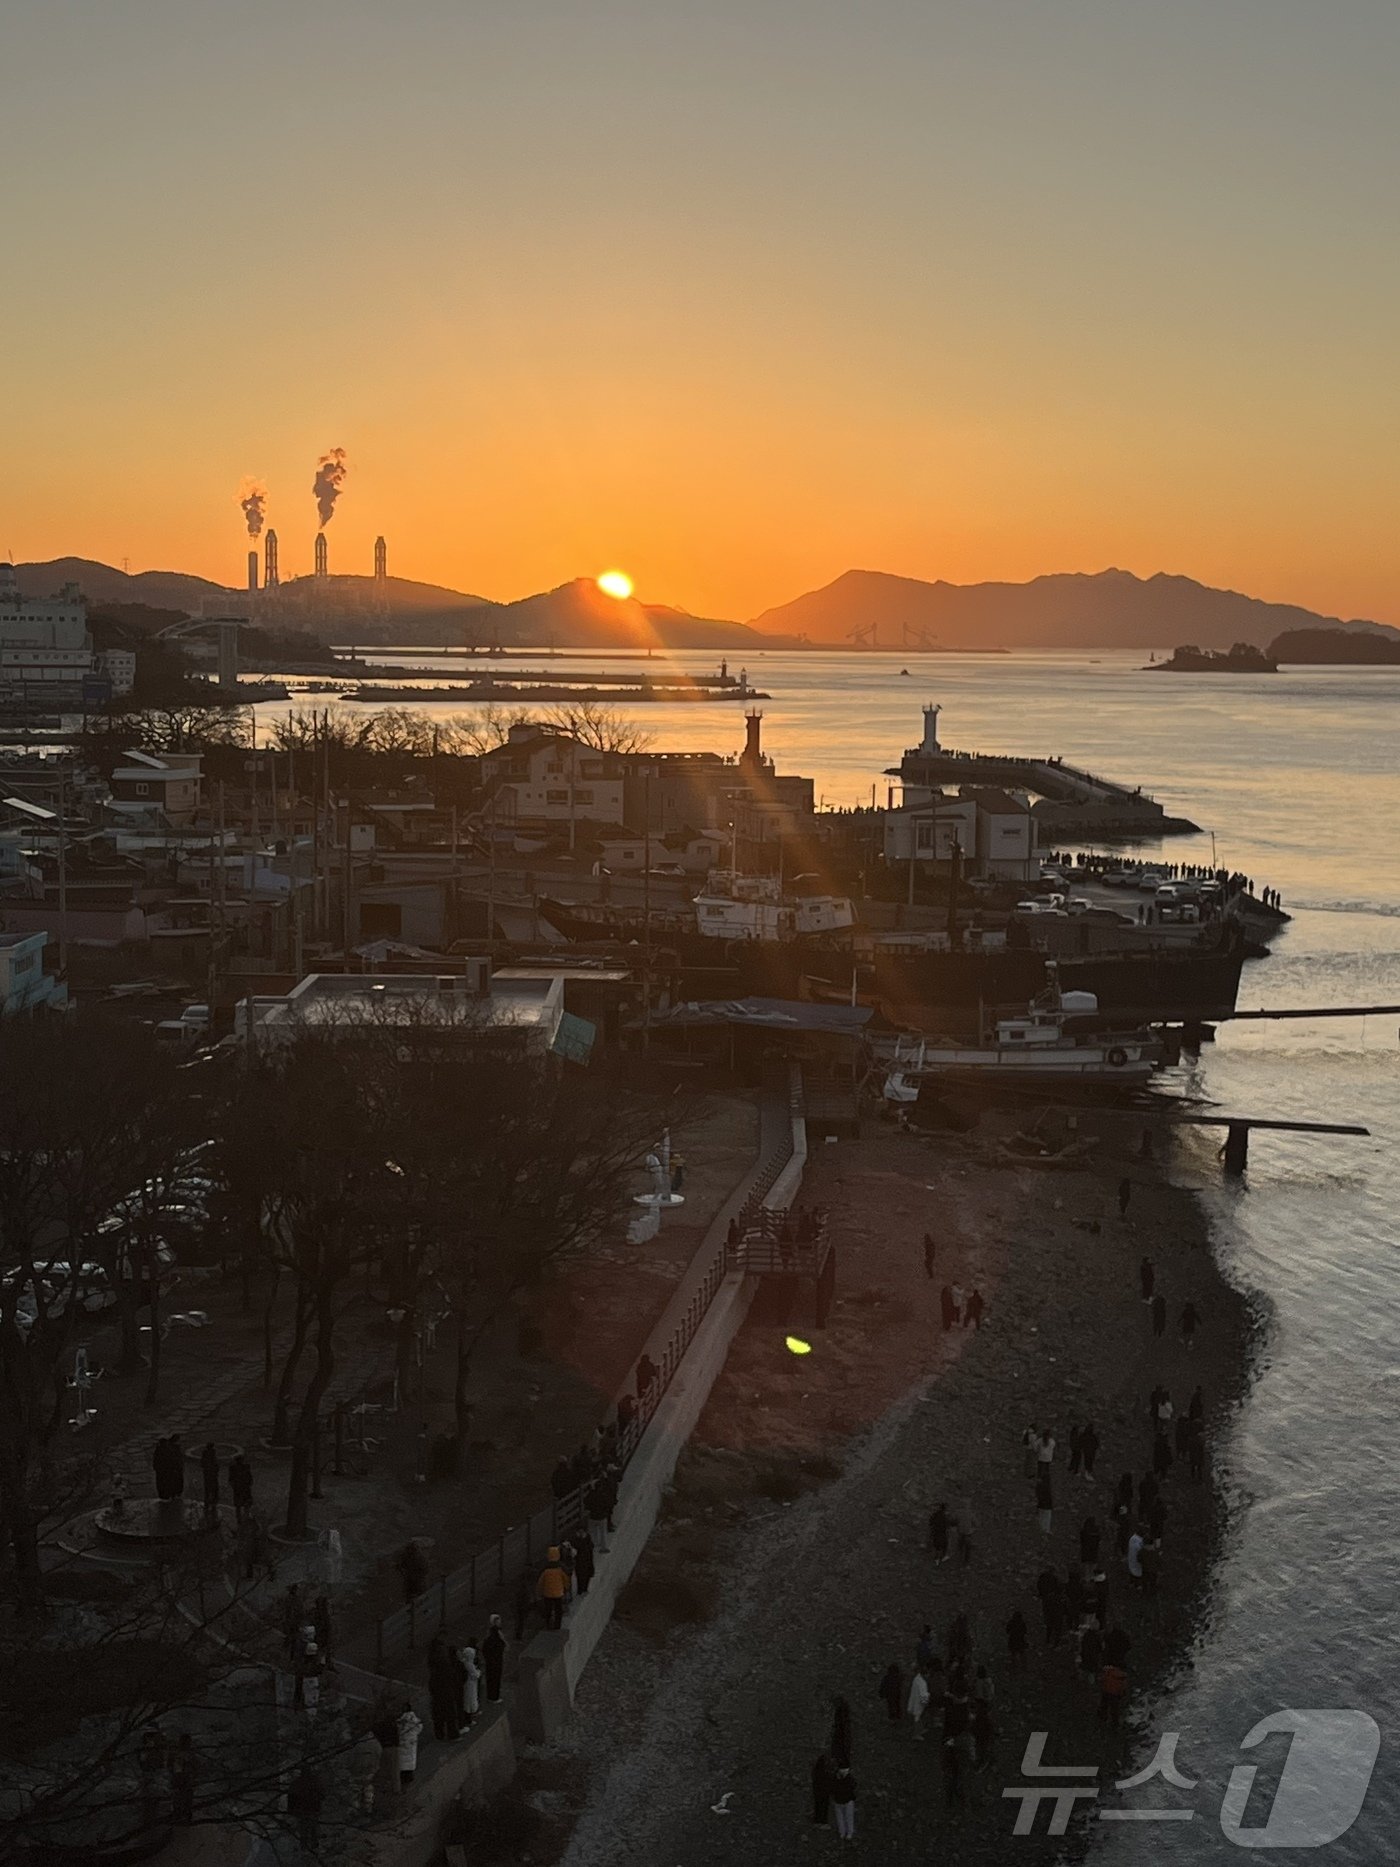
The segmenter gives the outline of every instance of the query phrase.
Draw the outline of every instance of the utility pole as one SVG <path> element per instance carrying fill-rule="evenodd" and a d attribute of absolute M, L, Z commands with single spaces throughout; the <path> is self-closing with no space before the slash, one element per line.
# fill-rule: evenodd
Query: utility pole
<path fill-rule="evenodd" d="M 644 1047 L 649 1046 L 651 970 L 650 854 L 651 796 L 651 772 L 649 766 L 644 774 L 643 879 L 644 942 L 643 947 L 643 982 L 644 986 L 643 1035 Z"/>
<path fill-rule="evenodd" d="M 60 767 L 59 778 L 58 844 L 58 866 L 59 972 L 66 977 L 68 924 L 67 903 L 67 844 L 66 811 L 67 772 L 66 767 Z"/>

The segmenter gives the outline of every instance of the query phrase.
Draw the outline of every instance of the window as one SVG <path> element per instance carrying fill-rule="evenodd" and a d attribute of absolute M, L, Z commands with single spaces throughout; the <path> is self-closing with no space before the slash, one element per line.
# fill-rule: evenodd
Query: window
<path fill-rule="evenodd" d="M 920 822 L 915 825 L 916 833 L 916 849 L 920 851 L 932 851 L 935 847 L 935 824 L 931 822 Z"/>
<path fill-rule="evenodd" d="M 594 791 L 590 788 L 578 788 L 575 793 L 577 803 L 591 805 L 594 800 Z"/>
<path fill-rule="evenodd" d="M 546 794 L 546 805 L 564 805 L 568 803 L 569 795 L 567 789 L 547 789 Z"/>
<path fill-rule="evenodd" d="M 142 782 L 137 782 L 134 787 L 136 796 L 148 796 L 150 793 L 150 787 L 148 783 Z"/>

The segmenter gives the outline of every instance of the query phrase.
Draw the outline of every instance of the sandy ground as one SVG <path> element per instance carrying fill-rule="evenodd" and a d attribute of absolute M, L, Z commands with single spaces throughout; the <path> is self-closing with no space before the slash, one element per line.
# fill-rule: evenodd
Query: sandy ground
<path fill-rule="evenodd" d="M 1103 1522 L 1110 1620 L 1129 1632 L 1132 1695 L 1137 1704 L 1190 1647 L 1207 1611 L 1208 1558 L 1219 1527 L 1215 1492 L 1178 1467 L 1163 1484 L 1167 1510 L 1160 1594 L 1134 1592 L 1114 1548 L 1112 1489 L 1119 1472 L 1148 1468 L 1148 1391 L 1160 1380 L 1183 1409 L 1198 1380 L 1215 1420 L 1240 1391 L 1249 1323 L 1245 1302 L 1219 1279 L 1193 1200 L 1129 1158 L 1141 1126 L 1105 1113 L 1082 1118 L 1102 1144 L 1091 1169 L 1063 1174 L 1005 1167 L 987 1135 L 922 1139 L 884 1130 L 822 1150 L 803 1196 L 829 1205 L 841 1257 L 837 1304 L 826 1332 L 810 1331 L 809 1297 L 758 1305 L 736 1345 L 680 1472 L 670 1509 L 617 1620 L 586 1675 L 566 1745 L 528 1759 L 524 1781 L 534 1807 L 551 1811 L 529 1852 L 577 1867 L 607 1867 L 624 1858 L 675 1866 L 806 1862 L 842 1845 L 810 1820 L 809 1771 L 830 1730 L 833 1694 L 852 1703 L 860 1848 L 883 1863 L 1051 1858 L 1065 1843 L 1009 1839 L 1017 1804 L 1006 1799 L 1031 1730 L 1048 1730 L 1047 1761 L 1102 1766 L 1104 1789 L 1125 1773 L 1134 1735 L 1100 1727 L 1097 1688 L 1075 1668 L 1070 1641 L 1046 1648 L 1034 1584 L 1047 1561 L 1065 1575 L 1087 1513 Z M 995 1685 L 993 1758 L 959 1808 L 945 1809 L 939 1731 L 887 1720 L 876 1686 L 892 1659 L 909 1671 L 924 1621 L 940 1643 L 960 1611 Z M 1023 1466 L 1022 1431 L 1049 1423 L 1058 1439 L 1053 1530 L 1041 1536 Z M 936 1565 L 926 1548 L 927 1513 L 942 1500 L 975 1522 L 971 1563 Z M 988 1307 L 982 1331 L 942 1332 L 937 1297 L 943 1280 L 981 1289 Z M 1096 1486 L 1066 1472 L 1069 1427 L 1091 1416 L 1102 1439 Z M 1171 1322 L 1157 1341 L 1138 1291 L 1138 1262 L 1152 1256 Z M 1032 1629 L 1028 1670 L 1010 1674 L 1003 1626 L 1018 1605 Z M 1176 1321 L 1188 1296 L 1205 1318 L 1193 1351 L 1184 1348 Z M 920 1241 L 926 1228 L 937 1237 L 936 1278 L 926 1278 Z M 1114 1192 L 1125 1171 L 1135 1183 L 1127 1220 L 1119 1219 Z M 814 1352 L 799 1359 L 784 1346 L 788 1330 L 809 1335 Z M 822 1484 L 823 1460 L 839 1460 L 839 1476 Z M 790 1484 L 772 1481 L 786 1452 Z"/>

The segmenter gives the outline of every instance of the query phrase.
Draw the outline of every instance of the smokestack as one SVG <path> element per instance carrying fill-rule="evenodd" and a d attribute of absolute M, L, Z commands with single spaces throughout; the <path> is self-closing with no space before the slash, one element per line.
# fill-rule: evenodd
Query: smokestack
<path fill-rule="evenodd" d="M 376 583 L 383 585 L 387 578 L 387 550 L 385 538 L 381 535 L 376 539 L 374 547 L 374 575 Z"/>
<path fill-rule="evenodd" d="M 335 447 L 320 458 L 313 483 L 313 494 L 317 501 L 320 527 L 324 528 L 333 517 L 336 501 L 342 489 L 347 467 L 345 451 Z"/>
<path fill-rule="evenodd" d="M 244 514 L 249 538 L 257 539 L 261 534 L 263 529 L 266 502 L 268 496 L 266 486 L 254 478 L 246 476 L 240 487 L 238 500 Z"/>
<path fill-rule="evenodd" d="M 247 588 L 250 593 L 257 593 L 259 586 L 259 555 L 256 549 L 251 549 L 247 554 Z"/>
<path fill-rule="evenodd" d="M 319 532 L 316 537 L 314 548 L 314 574 L 316 578 L 324 580 L 328 575 L 328 551 L 327 542 L 324 532 Z"/>
<path fill-rule="evenodd" d="M 268 529 L 265 541 L 264 586 L 268 591 L 279 587 L 278 554 L 277 534 L 274 529 Z"/>

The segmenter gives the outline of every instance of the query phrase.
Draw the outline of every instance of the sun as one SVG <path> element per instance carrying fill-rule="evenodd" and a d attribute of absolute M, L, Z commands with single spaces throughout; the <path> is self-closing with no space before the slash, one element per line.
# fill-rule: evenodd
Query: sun
<path fill-rule="evenodd" d="M 634 587 L 632 579 L 623 571 L 616 569 L 609 569 L 596 578 L 598 588 L 606 595 L 620 601 L 626 600 L 632 596 Z"/>

